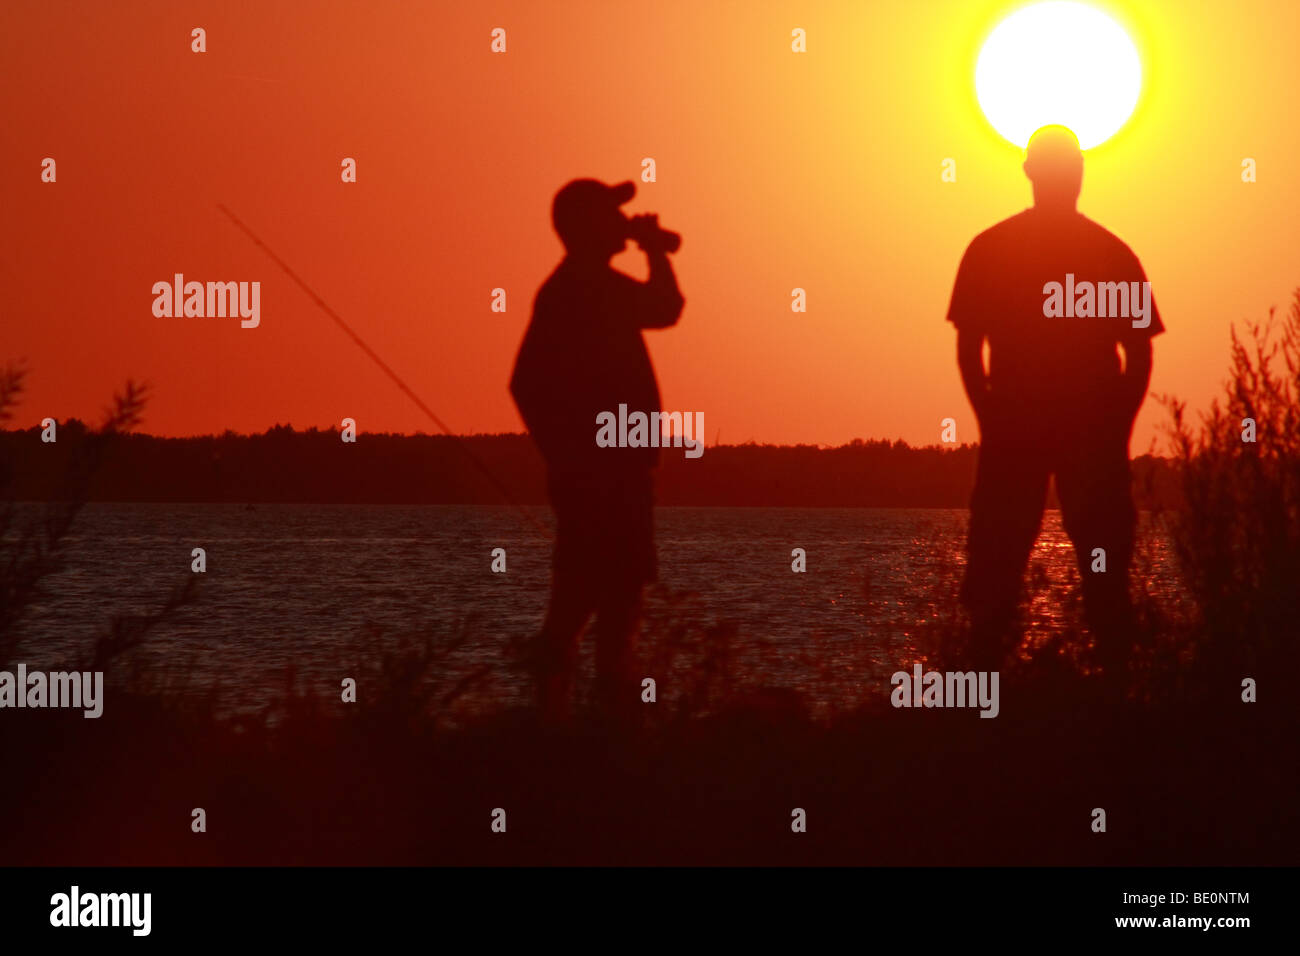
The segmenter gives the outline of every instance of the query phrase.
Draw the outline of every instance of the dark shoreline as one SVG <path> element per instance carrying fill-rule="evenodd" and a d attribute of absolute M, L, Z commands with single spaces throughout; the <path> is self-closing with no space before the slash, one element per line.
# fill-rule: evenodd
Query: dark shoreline
<path fill-rule="evenodd" d="M 342 443 L 338 431 L 277 426 L 262 434 L 167 438 L 135 433 L 118 435 L 84 490 L 86 501 L 181 503 L 422 504 L 547 504 L 543 464 L 530 438 L 522 434 L 460 436 L 361 434 L 355 443 Z M 883 440 L 853 443 L 833 448 L 749 444 L 712 446 L 697 460 L 670 453 L 662 455 L 656 481 L 657 504 L 671 506 L 870 508 L 967 508 L 973 484 L 978 445 L 917 447 Z M 84 425 L 72 419 L 59 425 L 58 443 L 42 444 L 39 429 L 0 431 L 0 459 L 12 468 L 10 500 L 49 500 L 87 437 Z M 1133 461 L 1134 493 L 1139 508 L 1151 511 L 1179 507 L 1178 475 L 1171 460 L 1143 454 Z M 1047 506 L 1057 506 L 1053 490 Z"/>

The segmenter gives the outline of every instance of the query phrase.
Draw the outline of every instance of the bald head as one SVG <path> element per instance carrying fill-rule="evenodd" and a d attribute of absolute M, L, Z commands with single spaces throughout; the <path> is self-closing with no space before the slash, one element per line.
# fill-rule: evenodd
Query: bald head
<path fill-rule="evenodd" d="M 1083 168 L 1083 157 L 1076 135 L 1065 126 L 1044 126 L 1034 133 L 1028 144 L 1023 169 L 1033 185 L 1035 207 L 1051 211 L 1074 210 L 1081 187 Z"/>

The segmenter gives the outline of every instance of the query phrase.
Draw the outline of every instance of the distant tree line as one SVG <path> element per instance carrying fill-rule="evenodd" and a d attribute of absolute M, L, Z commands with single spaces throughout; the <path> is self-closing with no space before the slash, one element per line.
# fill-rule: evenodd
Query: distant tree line
<path fill-rule="evenodd" d="M 362 433 L 354 444 L 341 441 L 339 431 L 276 425 L 263 433 L 174 438 L 124 434 L 92 478 L 86 495 L 90 501 L 300 503 L 545 504 L 544 466 L 530 438 L 522 434 L 451 436 Z M 903 441 L 859 440 L 837 447 L 749 444 L 708 447 L 700 459 L 687 459 L 675 449 L 665 450 L 659 472 L 658 501 L 665 505 L 719 506 L 916 507 L 964 508 L 968 504 L 975 472 L 977 445 L 911 447 Z M 58 424 L 57 443 L 42 443 L 40 428 L 0 431 L 0 468 L 9 472 L 12 499 L 45 500 L 58 496 L 61 477 L 92 431 L 74 418 Z M 1176 505 L 1177 482 L 1167 460 L 1144 455 L 1134 461 L 1135 489 L 1141 507 Z"/>

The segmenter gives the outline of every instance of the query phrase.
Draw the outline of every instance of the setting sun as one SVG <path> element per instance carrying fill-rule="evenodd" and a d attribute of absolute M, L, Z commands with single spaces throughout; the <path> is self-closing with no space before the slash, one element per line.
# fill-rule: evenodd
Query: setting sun
<path fill-rule="evenodd" d="M 1135 46 L 1122 27 L 1102 11 L 1081 3 L 1053 0 L 1020 9 L 999 23 L 985 42 L 978 59 L 975 78 L 978 101 L 989 122 L 1004 137 L 1022 148 L 1036 129 L 1051 124 L 1065 125 L 1075 132 L 1084 150 L 1102 143 L 1122 127 L 1136 107 L 1143 75 Z"/>

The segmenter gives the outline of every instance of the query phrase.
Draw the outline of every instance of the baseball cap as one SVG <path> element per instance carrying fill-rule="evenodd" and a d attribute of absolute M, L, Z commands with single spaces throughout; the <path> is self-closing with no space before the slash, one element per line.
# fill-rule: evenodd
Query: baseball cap
<path fill-rule="evenodd" d="M 627 181 L 611 186 L 589 177 L 571 181 L 561 188 L 554 197 L 552 208 L 552 221 L 557 232 L 563 238 L 581 233 L 594 213 L 601 213 L 624 204 L 634 197 L 636 188 L 632 181 Z"/>

